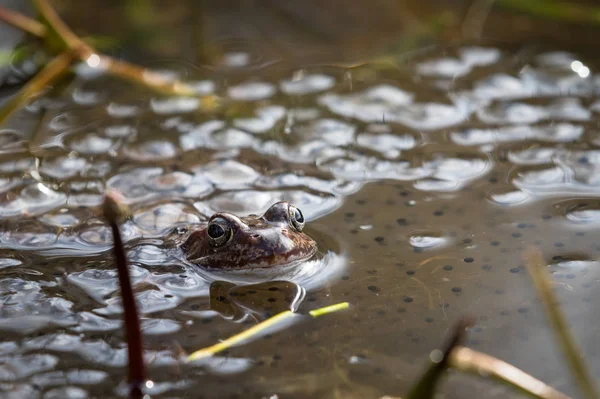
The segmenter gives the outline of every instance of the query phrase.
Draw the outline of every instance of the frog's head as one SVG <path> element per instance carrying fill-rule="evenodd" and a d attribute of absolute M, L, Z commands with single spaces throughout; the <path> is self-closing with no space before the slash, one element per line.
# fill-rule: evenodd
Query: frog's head
<path fill-rule="evenodd" d="M 317 251 L 316 242 L 303 232 L 305 221 L 303 214 L 299 209 L 287 202 L 278 202 L 273 205 L 261 216 L 252 215 L 241 218 L 229 213 L 216 213 L 209 220 L 207 225 L 193 232 L 182 245 L 186 258 L 191 262 L 207 268 L 226 269 L 272 268 L 308 259 Z"/>

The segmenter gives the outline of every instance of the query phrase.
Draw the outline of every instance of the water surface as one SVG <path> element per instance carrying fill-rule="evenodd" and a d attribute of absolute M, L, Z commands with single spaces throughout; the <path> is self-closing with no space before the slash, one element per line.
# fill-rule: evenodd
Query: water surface
<path fill-rule="evenodd" d="M 243 46 L 228 53 L 228 68 L 189 68 L 185 62 L 163 70 L 192 84 L 200 93 L 220 96 L 227 105 L 214 113 L 196 99 L 162 97 L 82 67 L 65 88 L 45 96 L 22 111 L 0 130 L 1 171 L 0 232 L 0 389 L 17 397 L 116 397 L 126 361 L 116 272 L 110 255 L 111 235 L 100 217 L 101 196 L 108 188 L 122 192 L 134 216 L 121 227 L 131 261 L 131 272 L 142 314 L 149 370 L 157 397 L 374 398 L 405 393 L 427 358 L 462 314 L 477 317 L 468 345 L 504 359 L 568 393 L 576 393 L 523 266 L 522 251 L 531 244 L 542 249 L 570 323 L 594 371 L 600 367 L 595 347 L 599 247 L 595 232 L 600 222 L 598 96 L 597 61 L 586 52 L 548 46 L 534 48 L 486 42 L 433 48 L 391 70 L 371 65 L 358 68 L 279 62 L 257 68 Z M 180 262 L 165 247 L 163 239 L 172 229 L 204 221 L 214 212 L 261 213 L 277 200 L 291 201 L 307 215 L 307 233 L 317 239 L 326 268 L 303 278 L 279 276 L 279 282 L 237 287 Z M 200 365 L 181 365 L 176 357 L 180 349 L 189 352 L 217 342 L 282 309 L 293 308 L 302 312 L 344 301 L 352 303 L 349 310 L 306 322 L 229 351 Z M 507 397 L 513 394 L 497 385 L 454 375 L 443 391 L 447 397 Z"/>

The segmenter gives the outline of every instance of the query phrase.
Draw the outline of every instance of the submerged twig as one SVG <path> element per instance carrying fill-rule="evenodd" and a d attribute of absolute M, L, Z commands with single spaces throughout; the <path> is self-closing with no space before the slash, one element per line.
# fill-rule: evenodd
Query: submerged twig
<path fill-rule="evenodd" d="M 191 96 L 196 95 L 195 91 L 189 86 L 177 80 L 168 79 L 158 73 L 145 69 L 133 64 L 120 60 L 116 60 L 110 57 L 103 55 L 99 55 L 99 65 L 105 68 L 111 73 L 118 76 L 139 84 L 147 86 L 157 91 L 168 95 Z"/>
<path fill-rule="evenodd" d="M 560 309 L 560 305 L 556 297 L 553 292 L 552 283 L 546 271 L 546 264 L 539 250 L 534 247 L 530 247 L 524 254 L 525 263 L 530 274 L 534 282 L 535 287 L 545 308 L 547 315 L 561 345 L 568 362 L 570 369 L 578 383 L 578 385 L 586 397 L 592 399 L 598 398 L 597 390 L 592 377 L 589 373 L 588 369 L 571 333 L 564 316 Z"/>
<path fill-rule="evenodd" d="M 128 348 L 129 368 L 128 378 L 130 385 L 130 395 L 133 397 L 140 397 L 143 393 L 143 385 L 146 381 L 146 377 L 145 366 L 143 356 L 143 344 L 137 306 L 133 292 L 126 256 L 121 237 L 118 224 L 129 213 L 127 208 L 123 205 L 119 194 L 114 192 L 110 192 L 105 195 L 103 207 L 104 216 L 111 228 L 114 242 L 114 253 L 117 267 L 122 299 L 122 304 L 124 312 L 125 325 Z"/>
<path fill-rule="evenodd" d="M 477 375 L 485 375 L 500 381 L 510 386 L 518 389 L 523 393 L 538 399 L 570 399 L 569 397 L 530 375 L 510 364 L 491 356 L 465 347 L 460 346 L 453 349 L 449 357 L 449 367 L 464 372 L 471 373 Z"/>

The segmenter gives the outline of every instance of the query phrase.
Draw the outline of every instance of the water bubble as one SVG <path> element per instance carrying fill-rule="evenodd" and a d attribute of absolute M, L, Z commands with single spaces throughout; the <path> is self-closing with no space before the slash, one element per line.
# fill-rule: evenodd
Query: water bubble
<path fill-rule="evenodd" d="M 233 86 L 228 87 L 228 94 L 232 99 L 242 101 L 254 101 L 263 100 L 271 97 L 275 94 L 276 90 L 275 86 L 269 83 L 261 82 L 248 82 Z"/>
<path fill-rule="evenodd" d="M 226 124 L 222 121 L 216 120 L 212 120 L 201 124 L 180 137 L 180 144 L 183 150 L 189 150 L 206 147 L 210 141 L 211 134 L 223 128 Z"/>
<path fill-rule="evenodd" d="M 471 72 L 471 65 L 459 59 L 446 58 L 437 60 L 422 62 L 417 67 L 417 71 L 422 75 L 446 77 L 461 77 Z"/>
<path fill-rule="evenodd" d="M 38 215 L 64 205 L 66 202 L 66 196 L 64 193 L 55 191 L 41 183 L 35 183 L 25 187 L 17 196 L 4 202 L 0 203 L 0 216 L 5 217 L 12 217 L 20 215 Z"/>
<path fill-rule="evenodd" d="M 138 161 L 156 161 L 169 159 L 173 158 L 177 155 L 178 151 L 176 147 L 172 142 L 164 140 L 151 140 L 135 145 L 129 145 L 124 148 L 124 154 L 128 157 Z"/>
<path fill-rule="evenodd" d="M 207 147 L 217 149 L 247 148 L 252 147 L 258 143 L 258 142 L 252 135 L 240 130 L 232 128 L 228 128 L 223 130 L 217 131 L 210 135 L 210 139 L 207 144 Z"/>
<path fill-rule="evenodd" d="M 243 188 L 248 186 L 255 182 L 261 175 L 251 167 L 233 160 L 222 160 L 220 161 L 212 162 L 194 170 L 194 172 L 203 176 L 220 189 L 228 189 Z"/>
<path fill-rule="evenodd" d="M 338 196 L 321 194 L 312 194 L 301 190 L 269 191 L 240 190 L 242 191 L 232 191 L 223 193 L 204 202 L 199 202 L 194 205 L 202 214 L 211 215 L 216 212 L 230 212 L 240 216 L 244 216 L 250 214 L 260 214 L 264 212 L 274 203 L 280 201 L 287 201 L 295 205 L 301 209 L 306 219 L 311 220 L 324 215 L 330 212 L 338 207 L 342 199 Z"/>
<path fill-rule="evenodd" d="M 335 80 L 333 77 L 321 74 L 313 74 L 309 75 L 302 75 L 299 79 L 283 80 L 280 85 L 282 92 L 289 95 L 303 95 L 316 93 L 330 89 L 335 85 Z"/>
<path fill-rule="evenodd" d="M 72 273 L 67 276 L 67 281 L 72 284 L 78 287 L 99 303 L 105 303 L 106 297 L 111 295 L 119 290 L 117 271 L 113 269 L 107 270 L 90 267 L 82 271 Z M 129 266 L 132 283 L 134 286 L 145 278 L 149 273 L 146 269 L 133 265 Z"/>
<path fill-rule="evenodd" d="M 60 157 L 53 159 L 45 159 L 40 168 L 41 173 L 56 179 L 65 179 L 76 176 L 83 172 L 87 166 L 87 162 L 85 159 L 77 157 Z"/>
<path fill-rule="evenodd" d="M 136 211 L 133 216 L 133 222 L 141 229 L 155 234 L 159 234 L 173 228 L 179 224 L 189 224 L 201 221 L 194 209 L 185 204 L 169 203 L 156 205 L 149 208 Z"/>
<path fill-rule="evenodd" d="M 433 248 L 442 246 L 447 244 L 448 240 L 444 235 L 442 231 L 430 230 L 417 230 L 411 232 L 408 236 L 409 243 L 412 247 L 419 248 Z"/>
<path fill-rule="evenodd" d="M 0 258 L 0 270 L 20 265 L 23 263 L 20 260 L 12 258 Z"/>
<path fill-rule="evenodd" d="M 587 198 L 585 199 L 580 199 L 568 201 L 559 204 L 559 207 L 563 209 L 564 215 L 569 221 L 579 224 L 591 224 L 600 222 L 600 200 L 593 198 Z"/>
<path fill-rule="evenodd" d="M 133 117 L 139 114 L 141 110 L 137 105 L 120 104 L 112 102 L 110 102 L 107 107 L 106 110 L 109 116 L 116 118 L 126 118 Z"/>
<path fill-rule="evenodd" d="M 381 85 L 368 89 L 363 93 L 344 95 L 330 94 L 326 94 L 320 97 L 319 102 L 328 108 L 334 113 L 347 117 L 355 118 L 367 122 L 377 122 L 382 120 L 386 114 L 397 107 L 409 105 L 412 101 L 412 95 L 398 88 L 388 85 Z"/>
<path fill-rule="evenodd" d="M 510 189 L 495 188 L 488 192 L 488 198 L 492 201 L 500 205 L 514 205 L 522 203 L 526 201 L 530 196 L 525 192 L 520 190 Z"/>
<path fill-rule="evenodd" d="M 72 386 L 63 387 L 51 389 L 45 392 L 42 399 L 66 399 L 64 398 L 73 399 L 88 399 L 88 392 L 81 388 Z"/>
<path fill-rule="evenodd" d="M 88 91 L 78 88 L 73 91 L 72 95 L 74 103 L 86 106 L 90 106 L 98 104 L 101 102 L 104 96 L 100 93 L 96 91 Z"/>
<path fill-rule="evenodd" d="M 170 98 L 151 99 L 150 106 L 153 112 L 160 115 L 164 115 L 188 113 L 192 112 L 198 109 L 200 105 L 200 99 L 191 97 L 174 97 Z"/>
<path fill-rule="evenodd" d="M 565 181 L 565 175 L 564 170 L 558 167 L 552 166 L 551 167 L 525 168 L 518 171 L 512 180 L 513 184 L 519 188 L 530 190 L 534 192 L 539 189 L 543 188 L 553 190 L 559 190 L 563 188 L 563 184 Z"/>
<path fill-rule="evenodd" d="M 548 163 L 551 163 L 558 150 L 554 148 L 535 147 L 517 151 L 508 151 L 508 159 L 513 163 L 519 165 L 536 165 Z"/>
<path fill-rule="evenodd" d="M 417 142 L 414 136 L 406 134 L 407 135 L 376 134 L 362 133 L 357 136 L 357 144 L 365 148 L 371 149 L 379 152 L 384 156 L 388 158 L 394 158 L 399 156 L 402 150 L 410 149 L 415 147 Z"/>
<path fill-rule="evenodd" d="M 256 112 L 257 116 L 250 118 L 236 118 L 233 122 L 234 126 L 240 129 L 253 133 L 264 133 L 274 128 L 286 115 L 286 109 L 281 106 L 268 106 L 257 109 Z"/>
<path fill-rule="evenodd" d="M 176 332 L 181 329 L 181 324 L 173 320 L 165 319 L 146 319 L 142 321 L 141 329 L 145 335 L 153 336 L 171 334 Z"/>
<path fill-rule="evenodd" d="M 112 140 L 108 138 L 101 137 L 97 135 L 92 133 L 85 136 L 84 138 L 72 141 L 70 147 L 73 150 L 79 153 L 86 154 L 100 154 L 108 152 L 108 150 L 112 148 L 113 144 Z"/>

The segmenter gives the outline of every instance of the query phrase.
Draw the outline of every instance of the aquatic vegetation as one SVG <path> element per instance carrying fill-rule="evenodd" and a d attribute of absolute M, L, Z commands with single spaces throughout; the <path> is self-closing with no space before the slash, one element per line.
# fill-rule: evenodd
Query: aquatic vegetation
<path fill-rule="evenodd" d="M 10 24 L 40 39 L 44 42 L 47 51 L 57 55 L 49 62 L 21 89 L 19 93 L 0 109 L 0 124 L 17 109 L 26 104 L 42 93 L 47 86 L 66 74 L 75 61 L 82 62 L 92 69 L 97 69 L 140 84 L 149 88 L 169 95 L 198 97 L 202 99 L 207 108 L 214 107 L 216 99 L 211 96 L 198 95 L 197 91 L 186 84 L 175 79 L 170 79 L 158 73 L 150 71 L 136 65 L 101 54 L 90 45 L 74 34 L 62 20 L 46 0 L 32 0 L 40 16 L 41 22 L 32 19 L 19 13 L 0 7 L 0 20 Z"/>

